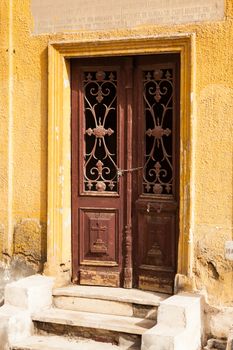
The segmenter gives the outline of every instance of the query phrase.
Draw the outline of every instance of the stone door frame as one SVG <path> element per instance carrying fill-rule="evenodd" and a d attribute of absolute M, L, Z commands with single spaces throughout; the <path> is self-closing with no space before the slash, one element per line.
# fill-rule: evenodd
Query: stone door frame
<path fill-rule="evenodd" d="M 71 119 L 71 99 L 70 58 L 81 57 L 95 57 L 168 53 L 179 53 L 181 61 L 180 102 L 181 100 L 180 113 L 180 231 L 178 250 L 178 263 L 177 272 L 188 277 L 192 275 L 193 250 L 192 243 L 194 220 L 194 183 L 193 179 L 194 175 L 194 120 L 193 115 L 195 106 L 194 99 L 194 85 L 195 67 L 194 63 L 195 45 L 195 39 L 194 34 L 181 34 L 165 37 L 160 36 L 141 38 L 129 38 L 117 40 L 82 41 L 70 42 L 50 42 L 48 48 L 49 69 L 48 82 L 49 86 L 48 101 L 48 197 L 47 262 L 45 268 L 45 274 L 57 276 L 57 284 L 63 284 L 70 281 L 71 275 L 71 145 L 70 123 Z"/>

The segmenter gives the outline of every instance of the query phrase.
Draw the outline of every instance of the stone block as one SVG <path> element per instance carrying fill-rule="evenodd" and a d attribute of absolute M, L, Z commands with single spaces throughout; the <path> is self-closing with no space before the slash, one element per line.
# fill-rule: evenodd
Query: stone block
<path fill-rule="evenodd" d="M 210 319 L 210 332 L 214 338 L 218 338 L 220 339 L 227 338 L 231 328 L 232 328 L 233 324 L 233 307 L 225 307 L 220 309 L 218 313 L 211 316 Z"/>
<path fill-rule="evenodd" d="M 187 343 L 189 350 L 200 350 L 201 345 L 201 341 L 200 336 L 198 338 L 195 333 L 196 329 L 193 330 L 189 329 L 189 330 L 182 328 L 172 327 L 168 327 L 164 325 L 157 325 L 150 330 L 145 332 L 142 336 L 142 345 L 141 350 L 187 350 Z"/>
<path fill-rule="evenodd" d="M 202 330 L 202 299 L 200 296 L 184 294 L 185 295 L 175 295 L 161 302 L 158 311 L 158 316 L 157 325 L 144 333 L 142 336 L 142 350 L 187 350 L 187 343 L 189 350 L 199 350 L 201 346 Z"/>
<path fill-rule="evenodd" d="M 158 316 L 158 323 L 163 324 L 167 326 L 179 328 L 185 328 L 192 327 L 200 322 L 200 296 L 196 296 L 191 294 L 178 294 L 180 295 L 175 295 L 161 302 L 159 309 Z"/>
<path fill-rule="evenodd" d="M 54 278 L 37 275 L 33 275 L 17 281 L 8 284 L 5 289 L 5 303 L 8 304 L 25 309 L 26 309 L 30 312 L 38 311 L 39 309 L 49 307 L 52 305 L 52 289 L 54 281 Z"/>
<path fill-rule="evenodd" d="M 30 314 L 27 310 L 23 310 L 19 308 L 9 305 L 5 305 L 0 308 L 0 350 L 6 350 L 10 349 L 10 345 L 15 342 L 20 341 L 26 338 L 32 334 L 33 326 Z"/>
<path fill-rule="evenodd" d="M 174 344 L 176 339 L 179 335 L 183 333 L 183 328 L 177 329 L 179 328 L 172 328 L 165 325 L 159 325 L 158 323 L 158 325 L 145 332 L 142 337 L 142 343 L 141 350 L 174 350 Z"/>

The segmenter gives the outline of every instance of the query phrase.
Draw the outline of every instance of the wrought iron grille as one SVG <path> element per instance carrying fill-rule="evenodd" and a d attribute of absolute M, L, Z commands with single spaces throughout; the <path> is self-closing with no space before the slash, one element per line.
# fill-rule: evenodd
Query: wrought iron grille
<path fill-rule="evenodd" d="M 156 70 L 143 71 L 143 95 L 144 105 L 145 127 L 145 156 L 143 172 L 143 193 L 157 195 L 172 195 L 173 189 L 173 166 L 172 143 L 173 119 L 173 69 L 154 69 Z"/>
<path fill-rule="evenodd" d="M 98 71 L 84 72 L 84 78 L 83 82 L 84 96 L 85 131 L 84 141 L 85 139 L 84 186 L 84 191 L 100 192 L 118 192 L 117 169 L 117 71 Z"/>

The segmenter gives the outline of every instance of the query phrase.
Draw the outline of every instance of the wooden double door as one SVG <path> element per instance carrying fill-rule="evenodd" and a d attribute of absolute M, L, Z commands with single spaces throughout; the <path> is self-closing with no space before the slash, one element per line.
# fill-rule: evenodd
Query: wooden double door
<path fill-rule="evenodd" d="M 73 280 L 79 284 L 130 288 L 134 287 L 147 290 L 172 293 L 177 264 L 177 253 L 179 226 L 179 105 L 179 55 L 175 54 L 76 59 L 71 63 L 72 90 L 72 244 Z"/>

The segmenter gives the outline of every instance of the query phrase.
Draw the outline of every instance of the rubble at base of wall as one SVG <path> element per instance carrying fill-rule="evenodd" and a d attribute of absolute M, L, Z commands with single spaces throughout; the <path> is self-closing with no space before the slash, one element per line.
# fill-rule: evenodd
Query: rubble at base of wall
<path fill-rule="evenodd" d="M 205 345 L 204 350 L 226 350 L 227 340 L 211 339 L 209 339 L 206 346 Z"/>
<path fill-rule="evenodd" d="M 233 324 L 232 327 L 229 333 L 227 342 L 227 346 L 226 350 L 233 350 Z M 233 323 L 233 320 L 232 321 Z"/>

